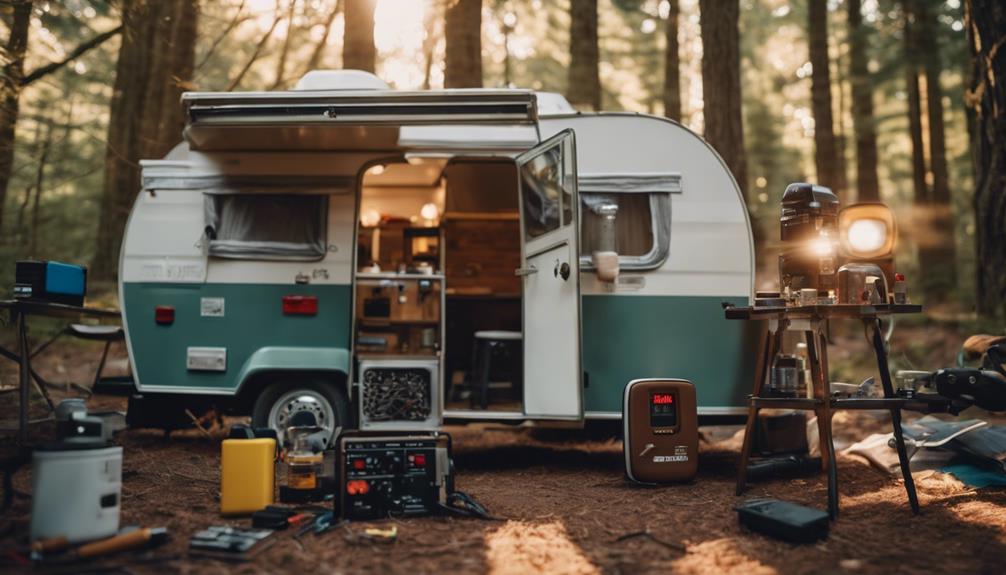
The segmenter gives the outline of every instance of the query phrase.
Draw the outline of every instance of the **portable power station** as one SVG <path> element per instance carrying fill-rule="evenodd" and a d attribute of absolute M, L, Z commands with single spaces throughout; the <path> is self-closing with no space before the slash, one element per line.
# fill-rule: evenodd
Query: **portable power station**
<path fill-rule="evenodd" d="M 412 516 L 436 514 L 444 509 L 453 490 L 452 465 L 450 458 L 450 437 L 445 434 L 406 434 L 396 435 L 342 435 L 339 444 L 340 478 L 338 504 L 340 517 L 350 520 L 370 520 L 383 519 L 393 516 Z"/>
<path fill-rule="evenodd" d="M 21 260 L 16 262 L 14 296 L 17 299 L 57 303 L 69 305 L 82 306 L 86 292 L 86 283 L 87 269 L 82 266 L 50 261 Z"/>
<path fill-rule="evenodd" d="M 682 379 L 638 379 L 630 382 L 624 389 L 623 408 L 624 439 L 623 446 L 627 474 L 630 479 L 642 483 L 660 483 L 691 480 L 697 472 L 698 438 L 696 393 L 693 383 Z"/>

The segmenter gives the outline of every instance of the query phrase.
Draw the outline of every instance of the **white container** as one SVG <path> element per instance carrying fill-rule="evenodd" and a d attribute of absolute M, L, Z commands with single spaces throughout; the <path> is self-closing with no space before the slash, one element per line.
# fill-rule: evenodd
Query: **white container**
<path fill-rule="evenodd" d="M 72 543 L 87 541 L 115 535 L 119 530 L 122 457 L 122 447 L 109 447 L 104 444 L 84 445 L 59 444 L 48 448 L 36 449 L 33 456 L 32 491 L 31 540 L 36 540 L 64 536 Z"/>

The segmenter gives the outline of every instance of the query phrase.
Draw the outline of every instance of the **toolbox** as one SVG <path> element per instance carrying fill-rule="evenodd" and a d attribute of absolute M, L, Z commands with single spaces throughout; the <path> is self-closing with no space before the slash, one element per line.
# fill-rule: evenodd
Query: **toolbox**
<path fill-rule="evenodd" d="M 14 298 L 79 306 L 83 305 L 86 289 L 87 269 L 83 266 L 51 261 L 21 260 L 16 262 L 14 294 Z"/>

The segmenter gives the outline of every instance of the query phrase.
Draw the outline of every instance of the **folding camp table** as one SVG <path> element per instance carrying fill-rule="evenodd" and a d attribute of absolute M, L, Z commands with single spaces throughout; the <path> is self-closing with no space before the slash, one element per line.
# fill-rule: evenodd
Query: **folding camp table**
<path fill-rule="evenodd" d="M 31 368 L 32 350 L 29 348 L 27 318 L 32 315 L 53 317 L 74 318 L 85 316 L 101 318 L 121 318 L 120 311 L 62 304 L 14 299 L 15 300 L 0 300 L 0 309 L 9 310 L 11 323 L 16 324 L 17 338 L 17 353 L 0 346 L 0 355 L 19 364 L 19 411 L 18 442 L 22 447 L 27 444 L 28 420 L 28 407 L 32 378 L 36 382 L 51 411 L 54 406 L 46 391 L 46 381 Z"/>
<path fill-rule="evenodd" d="M 736 493 L 741 495 L 746 487 L 747 471 L 758 412 L 762 407 L 814 411 L 817 417 L 822 464 L 828 475 L 828 507 L 831 518 L 837 518 L 839 508 L 838 481 L 831 425 L 833 410 L 888 410 L 891 415 L 893 431 L 906 490 L 913 512 L 919 513 L 919 505 L 901 427 L 901 410 L 913 401 L 896 395 L 890 374 L 881 320 L 892 315 L 922 312 L 921 305 L 880 304 L 876 305 L 836 304 L 786 307 L 728 307 L 725 311 L 727 319 L 762 320 L 768 322 L 756 366 L 753 391 L 749 399 L 749 408 L 738 473 Z M 884 398 L 841 398 L 832 396 L 830 389 L 826 336 L 822 328 L 828 320 L 835 318 L 860 319 L 867 330 L 873 330 L 872 341 L 884 393 Z M 788 330 L 804 332 L 812 377 L 813 398 L 768 397 L 764 395 L 765 383 L 770 374 L 773 359 L 781 348 L 783 333 Z"/>

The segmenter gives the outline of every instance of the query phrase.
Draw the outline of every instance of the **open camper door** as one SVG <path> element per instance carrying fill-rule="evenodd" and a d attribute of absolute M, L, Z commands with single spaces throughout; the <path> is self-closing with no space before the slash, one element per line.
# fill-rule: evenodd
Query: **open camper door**
<path fill-rule="evenodd" d="M 522 267 L 514 271 L 523 278 L 524 406 L 525 415 L 538 419 L 583 420 L 578 246 L 578 203 L 574 135 L 572 130 L 565 130 L 517 158 L 519 177 L 520 214 L 522 234 Z"/>

